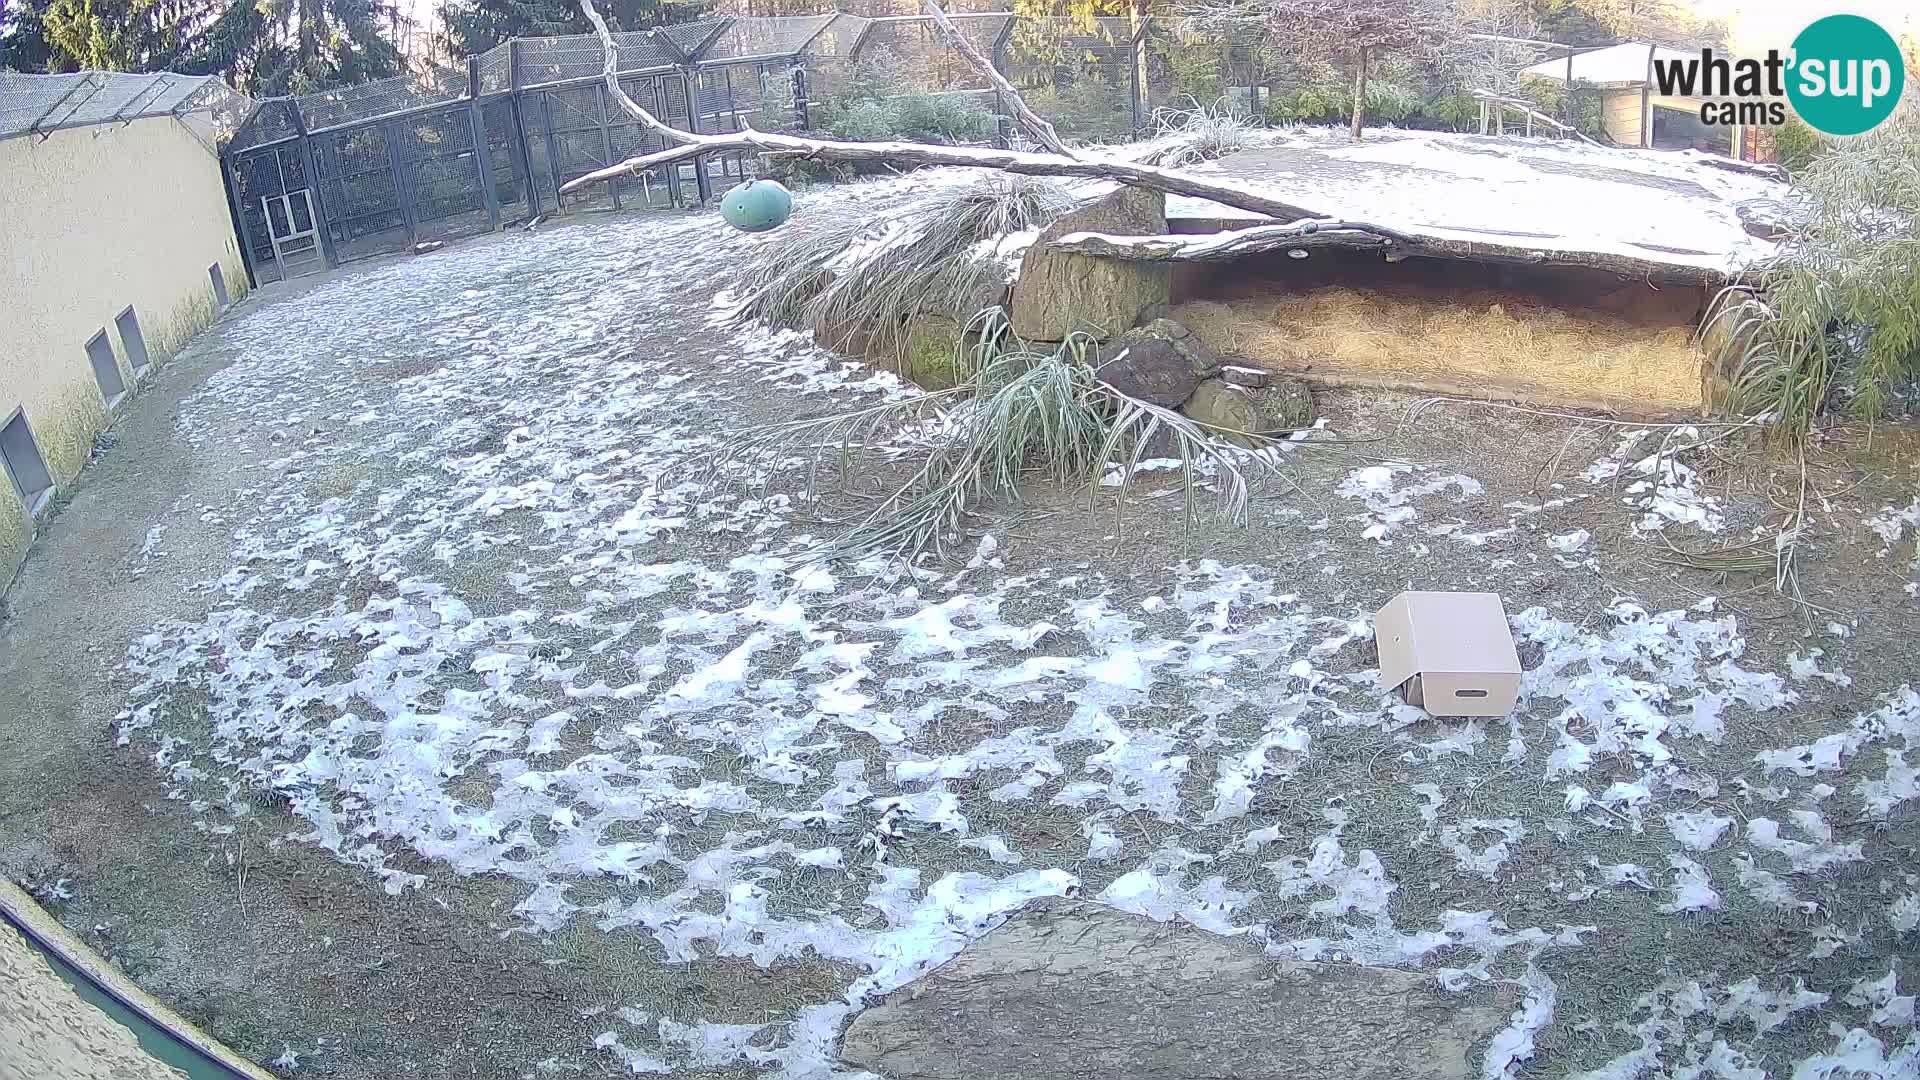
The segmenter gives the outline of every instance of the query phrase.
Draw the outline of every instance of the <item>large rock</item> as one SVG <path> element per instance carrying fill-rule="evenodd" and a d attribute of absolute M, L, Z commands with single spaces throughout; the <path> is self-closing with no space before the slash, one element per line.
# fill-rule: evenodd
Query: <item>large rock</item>
<path fill-rule="evenodd" d="M 1271 436 L 1311 426 L 1314 416 L 1314 407 L 1310 389 L 1298 380 L 1275 378 L 1265 388 L 1252 389 L 1217 378 L 1203 381 L 1180 409 L 1187 417 L 1214 429 L 1219 437 L 1250 447 L 1261 442 L 1238 433 Z"/>
<path fill-rule="evenodd" d="M 1031 906 L 961 952 L 954 960 L 855 1017 L 845 1035 L 841 1053 L 846 1062 L 896 1080 L 974 1080 L 983 1076 L 1027 1080 L 1217 1080 L 1463 1080 L 1476 1074 L 1473 1051 L 1508 1021 L 1517 999 L 1510 988 L 1482 986 L 1453 995 L 1440 990 L 1428 974 L 1353 965 L 1271 961 L 1250 941 L 1145 920 L 1092 902 L 1051 900 Z"/>
<path fill-rule="evenodd" d="M 1178 408 L 1204 380 L 1220 372 L 1221 362 L 1217 354 L 1176 321 L 1161 318 L 1127 332 L 1107 343 L 1101 351 L 1100 377 L 1122 393 L 1163 407 Z"/>
<path fill-rule="evenodd" d="M 952 388 L 962 381 L 960 349 L 964 348 L 962 327 L 952 317 L 935 314 L 915 315 L 909 325 L 900 360 L 899 375 L 926 390 L 940 390 Z"/>
<path fill-rule="evenodd" d="M 1123 235 L 1161 235 L 1167 231 L 1163 194 L 1125 186 L 1119 190 L 1065 215 L 1043 231 L 1022 257 L 1019 276 L 1012 289 L 1011 320 L 1014 334 L 1029 341 L 1059 341 L 1075 330 L 1085 330 L 1103 339 L 1115 336 L 1145 318 L 1164 312 L 1169 301 L 1170 264 L 1102 258 L 1049 251 L 1050 242 L 1070 233 L 1087 231 Z"/>

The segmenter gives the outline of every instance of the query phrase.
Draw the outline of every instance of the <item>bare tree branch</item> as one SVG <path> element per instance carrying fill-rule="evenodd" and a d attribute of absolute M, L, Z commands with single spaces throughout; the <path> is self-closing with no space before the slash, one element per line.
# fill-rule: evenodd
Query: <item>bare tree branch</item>
<path fill-rule="evenodd" d="M 1052 125 L 1032 111 L 1018 92 L 961 32 L 935 0 L 923 0 L 924 9 L 948 40 L 1011 104 L 1016 118 L 1042 148 L 1065 157 L 1074 157 L 1061 140 Z"/>
<path fill-rule="evenodd" d="M 612 99 L 648 129 L 675 145 L 592 172 L 561 186 L 563 193 L 711 152 L 742 151 L 842 162 L 878 162 L 909 166 L 952 166 L 988 169 L 1024 175 L 1102 179 L 1170 194 L 1191 196 L 1281 221 L 1214 236 L 1120 237 L 1086 233 L 1070 235 L 1052 245 L 1054 249 L 1117 258 L 1171 260 L 1225 258 L 1258 251 L 1332 246 L 1379 250 L 1390 260 L 1419 256 L 1594 268 L 1651 280 L 1720 283 L 1727 277 L 1722 272 L 1622 255 L 1544 250 L 1498 242 L 1406 233 L 1367 223 L 1326 220 L 1323 213 L 1266 195 L 1238 181 L 1110 158 L 1084 159 L 1051 154 L 896 142 L 846 142 L 812 139 L 754 130 L 708 135 L 679 130 L 655 117 L 619 88 L 617 44 L 590 0 L 579 0 L 606 49 L 605 78 Z"/>
<path fill-rule="evenodd" d="M 1113 159 L 1091 160 L 1048 154 L 897 142 L 847 142 L 811 139 L 751 129 L 725 134 L 699 134 L 678 129 L 656 118 L 619 87 L 617 44 L 591 0 L 581 0 L 581 7 L 600 35 L 606 54 L 604 78 L 614 100 L 645 127 L 676 145 L 586 174 L 562 186 L 563 193 L 710 152 L 727 151 L 761 152 L 843 162 L 886 162 L 905 165 L 975 167 L 1027 175 L 1107 179 L 1166 193 L 1194 196 L 1284 221 L 1321 216 L 1318 212 L 1258 192 L 1234 180 L 1204 178 L 1190 173 Z"/>

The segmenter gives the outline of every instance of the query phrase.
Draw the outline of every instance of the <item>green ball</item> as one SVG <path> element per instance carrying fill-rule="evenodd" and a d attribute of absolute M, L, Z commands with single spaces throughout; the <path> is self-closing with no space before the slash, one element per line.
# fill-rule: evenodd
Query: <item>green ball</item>
<path fill-rule="evenodd" d="M 724 220 L 735 228 L 751 233 L 768 231 L 781 225 L 790 217 L 792 210 L 792 196 L 784 186 L 774 180 L 758 179 L 739 184 L 727 191 L 721 202 L 721 213 Z"/>

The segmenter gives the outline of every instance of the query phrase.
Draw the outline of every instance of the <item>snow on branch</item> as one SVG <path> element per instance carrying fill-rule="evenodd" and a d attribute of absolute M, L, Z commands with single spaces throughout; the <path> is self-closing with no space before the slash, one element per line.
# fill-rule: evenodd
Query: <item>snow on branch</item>
<path fill-rule="evenodd" d="M 1554 267 L 1588 268 L 1640 279 L 1708 285 L 1723 283 L 1726 275 L 1720 271 L 1616 253 L 1537 248 L 1492 240 L 1410 233 L 1364 222 L 1319 219 L 1252 227 L 1210 234 L 1179 234 L 1156 236 L 1120 236 L 1088 232 L 1067 234 L 1049 245 L 1052 250 L 1127 260 L 1178 262 L 1226 260 L 1271 251 L 1302 251 L 1318 247 L 1381 251 L 1390 262 L 1417 256 Z"/>
<path fill-rule="evenodd" d="M 702 134 L 684 131 L 657 119 L 620 88 L 617 73 L 617 44 L 591 0 L 579 2 L 601 38 L 606 54 L 605 81 L 612 98 L 641 124 L 675 146 L 638 156 L 579 177 L 560 187 L 563 193 L 709 152 L 740 151 L 786 155 L 836 162 L 883 162 L 903 166 L 951 166 L 981 168 L 1025 175 L 1106 179 L 1170 194 L 1194 196 L 1275 219 L 1288 220 L 1322 216 L 1316 211 L 1262 193 L 1242 183 L 1201 177 L 1187 172 L 1109 158 L 1081 159 L 1057 154 L 970 148 L 906 142 L 848 142 L 813 139 L 756 130 L 750 127 L 736 133 Z"/>

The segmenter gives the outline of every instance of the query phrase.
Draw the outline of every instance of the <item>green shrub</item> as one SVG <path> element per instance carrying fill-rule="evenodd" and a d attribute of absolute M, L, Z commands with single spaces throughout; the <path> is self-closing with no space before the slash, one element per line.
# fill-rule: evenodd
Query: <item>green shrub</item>
<path fill-rule="evenodd" d="M 1819 413 L 1848 398 L 1855 413 L 1871 420 L 1885 415 L 1894 399 L 1911 392 L 1920 372 L 1920 276 L 1914 273 L 1914 254 L 1920 244 L 1920 112 L 1905 109 L 1871 133 L 1829 147 L 1796 176 L 1795 220 L 1780 257 L 1739 287 L 1723 293 L 1702 335 L 1716 367 L 1729 381 L 1732 408 L 1769 414 L 1796 439 Z"/>
<path fill-rule="evenodd" d="M 1826 150 L 1827 145 L 1815 131 L 1795 114 L 1789 112 L 1787 122 L 1773 131 L 1776 162 L 1791 173 L 1798 173 L 1807 167 Z"/>
<path fill-rule="evenodd" d="M 975 98 L 950 95 L 904 95 L 895 97 L 862 99 L 822 106 L 822 120 L 826 130 L 837 138 L 861 141 L 899 140 L 944 143 L 978 142 L 992 138 L 997 128 L 997 117 Z"/>
<path fill-rule="evenodd" d="M 1131 89 L 1127 83 L 1110 84 L 1098 78 L 1084 77 L 1064 87 L 1050 86 L 1022 92 L 1030 107 L 1039 115 L 1049 120 L 1063 138 L 1091 142 L 1118 142 L 1130 140 L 1135 133 Z"/>

